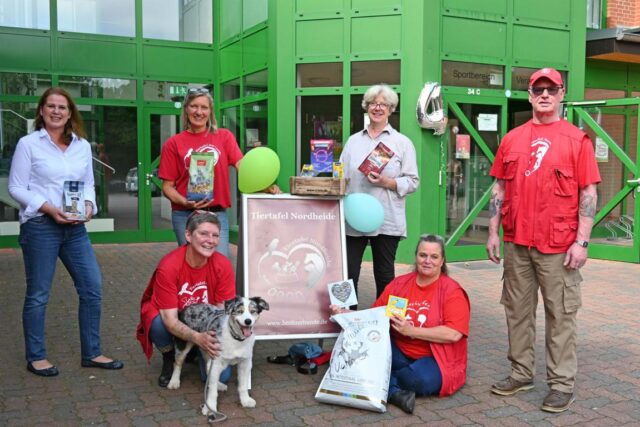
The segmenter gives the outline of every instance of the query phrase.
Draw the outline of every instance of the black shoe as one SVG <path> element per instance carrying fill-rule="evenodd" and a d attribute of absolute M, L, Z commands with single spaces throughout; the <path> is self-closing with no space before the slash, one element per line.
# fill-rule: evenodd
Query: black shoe
<path fill-rule="evenodd" d="M 34 368 L 31 362 L 28 362 L 27 366 L 27 370 L 38 376 L 48 377 L 57 376 L 59 373 L 58 369 L 54 366 L 48 367 L 50 368 L 38 369 Z"/>
<path fill-rule="evenodd" d="M 161 373 L 158 379 L 158 383 L 160 387 L 166 388 L 170 381 L 173 371 L 174 364 L 175 360 L 175 351 L 174 350 L 164 353 L 162 353 L 163 357 L 163 363 Z"/>
<path fill-rule="evenodd" d="M 293 358 L 288 354 L 284 355 L 276 356 L 269 356 L 267 357 L 267 361 L 268 363 L 279 364 L 285 364 L 293 366 L 297 365 L 296 364 Z"/>
<path fill-rule="evenodd" d="M 400 390 L 394 393 L 388 398 L 388 403 L 392 404 L 398 407 L 405 412 L 409 414 L 413 413 L 415 406 L 415 392 L 406 390 Z"/>
<path fill-rule="evenodd" d="M 91 360 L 87 360 L 83 359 L 81 362 L 81 367 L 89 367 L 105 369 L 110 370 L 115 370 L 122 369 L 124 365 L 121 361 L 117 360 L 113 360 L 110 362 L 98 362 Z"/>

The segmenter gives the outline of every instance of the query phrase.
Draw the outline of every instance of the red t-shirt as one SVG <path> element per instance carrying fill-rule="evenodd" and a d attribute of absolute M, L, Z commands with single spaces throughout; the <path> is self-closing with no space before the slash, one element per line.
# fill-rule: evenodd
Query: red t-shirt
<path fill-rule="evenodd" d="M 214 200 L 207 206 L 218 206 L 227 208 L 231 206 L 228 166 L 234 166 L 244 157 L 232 133 L 226 129 L 220 128 L 214 133 L 206 131 L 195 134 L 185 131 L 173 136 L 166 141 L 162 148 L 158 176 L 163 180 L 174 181 L 178 192 L 186 197 L 191 157 L 192 152 L 209 152 L 214 153 Z M 172 210 L 186 210 L 183 206 L 172 203 Z"/>
<path fill-rule="evenodd" d="M 229 260 L 223 255 L 217 252 L 212 255 L 204 267 L 196 269 L 189 266 L 185 258 L 188 245 L 184 245 L 175 249 L 163 257 L 148 284 L 141 299 L 140 322 L 136 329 L 136 336 L 139 341 L 148 360 L 152 356 L 153 348 L 149 335 L 152 321 L 159 313 L 159 309 L 181 309 L 188 305 L 199 303 L 219 304 L 235 297 L 235 282 L 233 269 Z"/>
<path fill-rule="evenodd" d="M 386 306 L 390 295 L 396 296 L 408 299 L 408 308 L 405 316 L 415 327 L 426 327 L 430 312 L 431 305 L 436 297 L 440 279 L 424 288 L 419 287 L 414 278 L 407 287 L 406 281 L 392 281 L 385 289 L 378 299 L 374 302 L 373 307 Z M 449 295 L 444 302 L 443 313 L 444 326 L 449 327 L 467 336 L 469 331 L 470 312 L 468 302 L 462 289 L 458 288 Z M 403 354 L 412 359 L 417 359 L 433 355 L 428 341 L 410 338 L 400 334 L 391 327 L 391 334 L 394 338 L 394 341 Z"/>
<path fill-rule="evenodd" d="M 200 303 L 218 304 L 235 297 L 235 283 L 232 265 L 226 257 L 217 252 L 212 255 L 205 266 L 195 269 L 186 262 L 184 254 L 179 250 L 186 247 L 186 245 L 171 252 L 161 260 L 155 272 L 151 302 L 158 310 L 176 308 L 180 310 L 189 305 Z"/>

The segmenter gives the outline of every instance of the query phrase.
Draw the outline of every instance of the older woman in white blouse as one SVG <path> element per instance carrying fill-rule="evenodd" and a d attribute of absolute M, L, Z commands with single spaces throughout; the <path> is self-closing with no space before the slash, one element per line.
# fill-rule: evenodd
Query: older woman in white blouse
<path fill-rule="evenodd" d="M 376 85 L 369 88 L 363 96 L 362 107 L 368 113 L 369 123 L 364 129 L 354 134 L 348 139 L 340 158 L 344 166 L 345 177 L 349 179 L 348 193 L 367 193 L 379 200 L 384 208 L 384 222 L 378 230 L 370 233 L 362 233 L 347 225 L 347 252 L 348 274 L 357 287 L 363 254 L 367 244 L 371 245 L 377 297 L 381 294 L 386 286 L 395 276 L 394 264 L 397 248 L 400 240 L 406 237 L 405 197 L 417 189 L 419 182 L 415 148 L 410 140 L 392 127 L 388 121 L 389 117 L 396 109 L 398 102 L 398 94 L 387 85 Z M 364 160 L 381 141 L 394 153 L 381 173 L 371 172 L 365 175 L 358 169 Z"/>

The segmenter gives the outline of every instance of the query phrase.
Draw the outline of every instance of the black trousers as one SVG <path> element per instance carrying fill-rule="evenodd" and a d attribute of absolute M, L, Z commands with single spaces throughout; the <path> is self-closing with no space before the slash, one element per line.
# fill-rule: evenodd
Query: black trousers
<path fill-rule="evenodd" d="M 376 288 L 376 297 L 380 296 L 387 284 L 395 278 L 395 259 L 396 253 L 401 236 L 379 235 L 370 237 L 366 236 L 360 237 L 346 236 L 347 257 L 348 277 L 352 279 L 357 292 L 362 260 L 367 244 L 371 245 L 373 261 L 373 269 Z"/>

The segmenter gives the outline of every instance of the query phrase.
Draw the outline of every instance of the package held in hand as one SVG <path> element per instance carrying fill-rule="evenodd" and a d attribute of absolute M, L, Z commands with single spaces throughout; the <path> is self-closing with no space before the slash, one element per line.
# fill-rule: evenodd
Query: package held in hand
<path fill-rule="evenodd" d="M 380 174 L 392 157 L 393 157 L 394 153 L 387 145 L 380 141 L 358 168 L 365 176 L 373 172 Z"/>
<path fill-rule="evenodd" d="M 200 152 L 191 154 L 191 160 L 189 168 L 189 179 L 186 198 L 190 201 L 213 200 L 214 176 L 214 154 L 206 152 Z"/>
<path fill-rule="evenodd" d="M 331 355 L 330 365 L 315 395 L 316 400 L 321 402 L 346 406 L 379 412 L 386 412 L 386 404 L 391 368 L 391 344 L 389 330 L 389 319 L 385 314 L 386 307 L 378 307 L 370 309 L 334 315 L 333 318 L 343 329 L 337 339 Z"/>
<path fill-rule="evenodd" d="M 63 191 L 63 211 L 66 217 L 71 220 L 86 221 L 85 201 L 84 194 L 84 181 L 65 181 Z"/>

